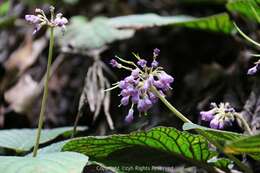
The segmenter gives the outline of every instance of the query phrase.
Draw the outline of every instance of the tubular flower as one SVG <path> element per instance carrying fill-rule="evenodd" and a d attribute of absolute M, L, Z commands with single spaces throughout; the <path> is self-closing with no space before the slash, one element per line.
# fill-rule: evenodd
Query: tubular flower
<path fill-rule="evenodd" d="M 235 116 L 233 115 L 236 113 L 234 107 L 233 109 L 229 103 L 221 103 L 218 105 L 215 103 L 211 103 L 212 109 L 208 111 L 202 111 L 200 112 L 201 118 L 204 121 L 210 122 L 210 127 L 212 128 L 219 129 L 223 129 L 225 126 L 230 125 L 231 125 L 234 120 Z"/>
<path fill-rule="evenodd" d="M 62 13 L 58 13 L 55 18 L 54 20 L 53 18 L 54 12 L 54 8 L 52 5 L 50 8 L 51 16 L 52 14 L 51 20 L 47 19 L 47 18 L 43 10 L 36 8 L 35 11 L 35 15 L 25 15 L 25 20 L 30 23 L 34 25 L 35 29 L 34 28 L 33 34 L 37 33 L 41 28 L 42 27 L 46 25 L 50 27 L 60 27 L 63 33 L 65 32 L 66 24 L 68 24 L 68 22 L 67 18 L 63 17 Z"/>
<path fill-rule="evenodd" d="M 152 106 L 154 104 L 158 101 L 157 95 L 152 91 L 152 87 L 156 88 L 160 93 L 160 94 L 164 96 L 164 92 L 171 89 L 170 85 L 174 82 L 174 78 L 165 72 L 162 67 L 158 67 L 159 63 L 155 65 L 151 65 L 151 67 L 147 66 L 147 61 L 138 57 L 136 58 L 138 59 L 137 64 L 131 61 L 127 61 L 117 57 L 119 61 L 131 66 L 129 67 L 122 64 L 118 65 L 119 64 L 116 60 L 112 59 L 109 63 L 114 67 L 126 69 L 131 71 L 130 75 L 126 77 L 122 80 L 115 84 L 115 88 L 117 87 L 121 89 L 119 96 L 122 96 L 121 103 L 120 105 L 126 106 L 131 105 L 129 112 L 125 119 L 128 123 L 133 120 L 133 107 L 136 105 L 137 110 L 141 113 L 146 113 Z M 157 57 L 158 55 L 159 50 L 158 48 L 157 53 Z"/>

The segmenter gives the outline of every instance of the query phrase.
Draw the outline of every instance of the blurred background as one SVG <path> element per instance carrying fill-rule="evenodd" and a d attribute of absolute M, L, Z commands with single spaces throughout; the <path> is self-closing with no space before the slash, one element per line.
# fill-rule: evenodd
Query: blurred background
<path fill-rule="evenodd" d="M 40 106 L 42 90 L 42 81 L 47 63 L 48 47 L 48 31 L 44 27 L 36 34 L 32 36 L 33 27 L 24 20 L 25 14 L 34 14 L 34 8 L 42 8 L 48 16 L 50 4 L 54 6 L 57 13 L 61 12 L 69 20 L 69 24 L 64 35 L 57 29 L 56 34 L 54 58 L 52 68 L 52 75 L 49 86 L 49 94 L 46 115 L 45 128 L 73 125 L 78 116 L 78 125 L 88 125 L 90 134 L 101 135 L 115 133 L 123 133 L 140 129 L 147 129 L 159 125 L 170 126 L 181 128 L 181 121 L 173 116 L 162 103 L 158 103 L 148 112 L 148 116 L 139 117 L 136 113 L 134 123 L 126 124 L 124 120 L 129 108 L 117 107 L 120 103 L 119 90 L 114 90 L 107 94 L 102 91 L 127 75 L 126 71 L 111 68 L 108 61 L 116 55 L 129 60 L 134 60 L 132 52 L 137 53 L 147 60 L 151 60 L 153 49 L 158 47 L 161 51 L 159 61 L 166 71 L 175 78 L 172 91 L 168 93 L 167 97 L 171 103 L 190 119 L 197 123 L 206 124 L 200 120 L 199 111 L 208 109 L 211 102 L 227 101 L 239 111 L 243 111 L 253 86 L 255 79 L 246 75 L 247 70 L 256 59 L 248 55 L 257 51 L 237 35 L 233 26 L 232 20 L 254 39 L 258 39 L 257 24 L 232 11 L 228 8 L 225 0 L 98 0 L 62 0 L 58 1 L 38 0 L 1 0 L 0 5 L 0 128 L 29 128 L 36 127 Z M 240 131 L 237 125 L 231 130 Z"/>

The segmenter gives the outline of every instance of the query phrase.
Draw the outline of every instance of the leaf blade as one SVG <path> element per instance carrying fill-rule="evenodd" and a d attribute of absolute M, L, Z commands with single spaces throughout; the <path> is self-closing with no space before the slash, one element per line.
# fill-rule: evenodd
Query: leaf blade
<path fill-rule="evenodd" d="M 155 149 L 164 152 L 172 154 L 187 161 L 197 165 L 204 166 L 208 165 L 207 161 L 213 157 L 217 156 L 217 153 L 208 149 L 208 144 L 206 140 L 201 136 L 197 135 L 193 135 L 186 132 L 181 132 L 173 128 L 162 127 L 158 127 L 152 129 L 147 132 L 134 132 L 127 135 L 118 135 L 103 137 L 91 137 L 79 138 L 71 141 L 67 143 L 63 146 L 63 151 L 74 151 L 85 154 L 94 159 L 107 158 L 116 151 L 138 146 L 143 147 Z M 226 168 L 229 163 L 225 161 L 221 160 L 217 162 L 223 162 Z M 211 163 L 212 165 L 216 165 L 220 166 L 222 164 Z M 221 167 L 223 168 L 223 164 Z"/>

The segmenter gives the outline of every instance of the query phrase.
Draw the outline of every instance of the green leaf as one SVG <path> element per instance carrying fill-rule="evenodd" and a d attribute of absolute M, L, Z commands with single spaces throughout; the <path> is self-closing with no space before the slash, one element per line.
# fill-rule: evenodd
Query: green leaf
<path fill-rule="evenodd" d="M 33 147 L 35 142 L 36 132 L 37 129 L 12 129 L 10 130 L 0 130 L 0 147 L 14 150 L 17 152 L 24 152 L 28 151 Z M 40 140 L 40 144 L 45 143 L 54 139 L 60 135 L 72 130 L 73 127 L 61 127 L 63 128 L 47 129 L 42 130 L 42 132 Z M 86 128 L 81 127 L 78 129 L 83 130 Z"/>
<path fill-rule="evenodd" d="M 245 153 L 248 154 L 253 153 L 251 154 L 259 153 L 260 155 L 260 134 L 256 135 L 255 135 L 247 137 L 241 138 L 237 140 L 232 141 L 225 145 L 224 150 L 226 153 L 239 154 Z"/>
<path fill-rule="evenodd" d="M 197 18 L 196 18 L 188 16 L 168 16 L 170 17 L 165 16 L 161 16 L 154 14 L 146 14 L 136 15 L 124 16 L 112 18 L 109 20 L 109 24 L 117 28 L 126 29 L 136 29 L 134 30 L 161 26 L 174 25 L 181 26 L 196 29 L 200 29 L 210 31 L 218 32 L 222 32 L 227 34 L 231 34 L 234 30 L 234 27 L 227 13 L 222 13 L 220 14 L 207 17 Z"/>
<path fill-rule="evenodd" d="M 143 131 L 130 133 L 129 135 L 115 135 L 104 137 L 90 137 L 78 138 L 70 141 L 64 145 L 63 150 L 66 151 L 73 151 L 85 154 L 89 156 L 91 160 L 102 159 L 107 160 L 107 157 L 112 162 L 113 155 L 117 155 L 117 157 L 122 157 L 130 155 L 134 153 L 139 153 L 144 155 L 145 150 L 151 150 L 150 153 L 159 151 L 168 154 L 167 160 L 166 157 L 160 158 L 158 153 L 149 155 L 154 156 L 161 161 L 167 162 L 172 160 L 168 156 L 170 155 L 172 159 L 176 158 L 185 160 L 190 163 L 204 167 L 209 169 L 209 165 L 216 166 L 222 169 L 227 168 L 230 163 L 230 161 L 223 159 L 216 160 L 210 163 L 207 161 L 219 155 L 215 152 L 209 150 L 207 141 L 203 137 L 198 135 L 194 135 L 187 132 L 181 132 L 173 128 L 162 127 L 158 127 L 150 130 L 146 132 Z M 139 156 L 136 156 L 134 160 L 138 162 Z M 128 158 L 128 162 L 133 161 Z M 135 152 L 138 150 L 140 152 Z M 146 162 L 151 163 L 147 161 L 147 159 Z"/>
<path fill-rule="evenodd" d="M 238 13 L 243 16 L 248 18 L 249 19 L 260 22 L 259 20 L 260 12 L 260 0 L 229 0 L 229 1 L 226 6 L 229 11 Z"/>
<path fill-rule="evenodd" d="M 66 140 L 58 142 L 52 144 L 42 148 L 38 150 L 37 154 L 39 155 L 49 153 L 61 152 L 62 148 L 65 144 L 66 143 L 71 140 L 69 139 L 67 140 Z M 32 156 L 33 154 L 32 152 L 28 154 L 28 156 Z"/>
<path fill-rule="evenodd" d="M 118 40 L 126 39 L 131 37 L 135 34 L 133 30 L 121 30 L 110 27 L 107 23 L 108 18 L 102 17 L 98 17 L 89 22 L 85 17 L 81 16 L 76 16 L 71 18 L 70 23 L 72 23 L 68 26 L 64 36 L 61 35 L 59 38 L 59 43 L 62 48 L 63 52 L 80 52 L 80 53 L 93 49 L 97 49 L 101 48 L 106 45 L 115 41 Z"/>
<path fill-rule="evenodd" d="M 60 152 L 58 153 L 54 153 L 42 155 L 40 155 L 34 158 L 32 157 L 26 157 L 4 156 L 0 156 L 0 172 L 9 173 L 81 173 L 84 167 L 88 161 L 88 157 L 78 153 L 70 152 Z"/>
<path fill-rule="evenodd" d="M 223 145 L 227 142 L 236 140 L 247 136 L 239 133 L 238 133 L 226 131 L 218 130 L 201 126 L 196 124 L 190 123 L 184 123 L 183 128 L 183 130 L 190 130 L 199 129 L 204 131 L 208 136 L 210 138 L 218 142 Z"/>
<path fill-rule="evenodd" d="M 156 27 L 168 26 L 171 25 L 185 27 L 196 29 L 200 29 L 209 31 L 226 33 L 227 34 L 231 34 L 234 30 L 233 24 L 230 20 L 228 14 L 223 13 L 221 14 L 215 15 L 207 17 L 197 18 L 192 17 L 188 16 L 171 16 L 167 17 L 154 14 L 149 14 L 133 15 L 110 18 L 101 17 L 97 17 L 90 21 L 87 21 L 86 17 L 80 16 L 76 16 L 71 18 L 70 23 L 64 35 L 60 34 L 54 34 L 59 36 L 58 42 L 62 49 L 63 52 L 78 53 L 85 53 L 90 50 L 95 49 L 99 49 L 115 41 L 127 39 L 133 37 L 136 30 L 141 29 L 146 29 Z M 59 31 L 59 29 L 55 31 Z"/>

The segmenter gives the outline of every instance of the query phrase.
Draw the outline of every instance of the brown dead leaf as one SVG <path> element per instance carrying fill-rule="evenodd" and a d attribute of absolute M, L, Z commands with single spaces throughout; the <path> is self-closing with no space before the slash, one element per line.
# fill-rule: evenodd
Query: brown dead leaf
<path fill-rule="evenodd" d="M 6 74 L 3 80 L 2 80 L 0 88 L 2 92 L 3 91 L 11 84 L 17 79 L 17 77 L 24 73 L 26 69 L 27 69 L 33 64 L 34 64 L 38 57 L 45 47 L 47 43 L 47 38 L 43 37 L 33 42 L 32 39 L 32 35 L 30 34 L 31 35 L 27 35 L 25 41 L 22 46 L 21 46 L 15 51 L 11 54 L 9 59 L 4 63 L 4 66 L 6 70 Z"/>
<path fill-rule="evenodd" d="M 46 38 L 43 37 L 39 39 L 32 42 L 32 38 L 31 34 L 27 36 L 26 35 L 25 43 L 14 52 L 12 53 L 10 57 L 4 64 L 5 67 L 7 71 L 12 71 L 18 69 L 19 74 L 21 74 L 22 73 L 36 61 L 38 56 L 42 51 L 45 47 L 47 42 Z"/>
<path fill-rule="evenodd" d="M 26 74 L 27 75 L 25 75 L 21 77 L 16 85 L 6 92 L 5 91 L 4 97 L 6 101 L 10 104 L 10 106 L 15 112 L 20 113 L 27 113 L 31 106 L 35 100 L 36 96 L 37 98 L 41 92 L 41 88 L 36 81 L 33 80 L 31 76 Z"/>

